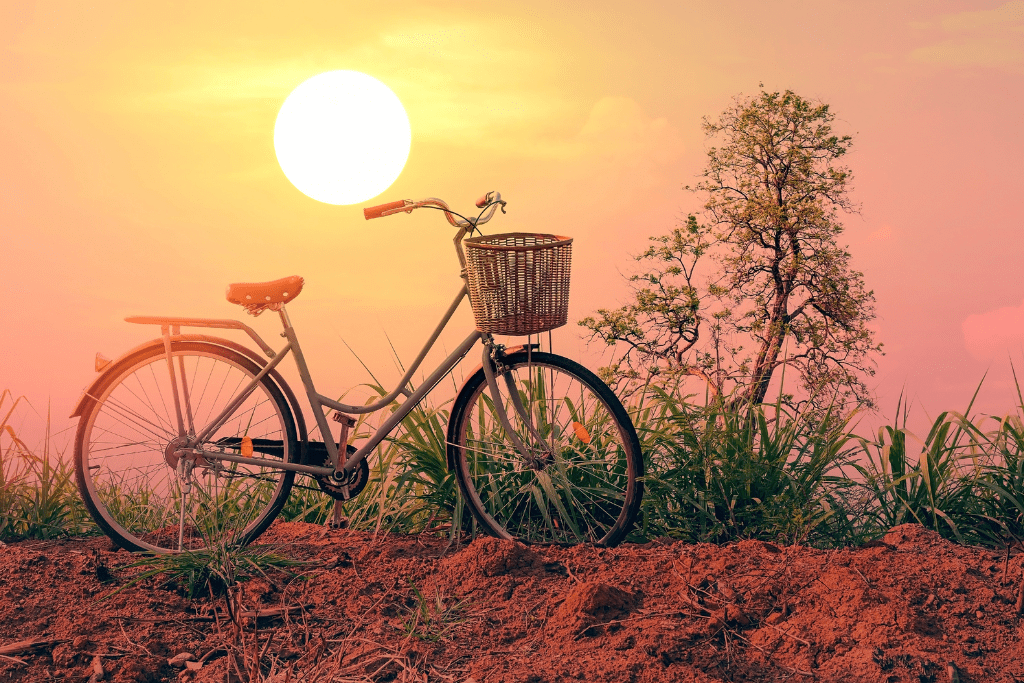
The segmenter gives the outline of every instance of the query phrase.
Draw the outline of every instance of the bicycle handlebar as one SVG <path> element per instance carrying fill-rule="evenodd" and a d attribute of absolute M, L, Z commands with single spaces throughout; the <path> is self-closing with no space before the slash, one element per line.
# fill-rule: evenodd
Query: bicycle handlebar
<path fill-rule="evenodd" d="M 394 213 L 396 210 L 403 209 L 407 203 L 406 199 L 393 202 L 364 208 L 364 216 L 366 220 L 382 217 L 386 213 Z M 410 207 L 407 212 L 413 210 Z"/>
<path fill-rule="evenodd" d="M 437 207 L 443 210 L 449 223 L 458 228 L 469 228 L 478 226 L 489 221 L 499 206 L 504 210 L 505 203 L 498 191 L 491 191 L 479 198 L 475 203 L 478 208 L 484 209 L 489 208 L 486 214 L 475 219 L 465 220 L 457 218 L 452 214 L 446 202 L 436 198 L 429 198 L 417 201 L 407 200 L 401 200 L 364 208 L 364 218 L 368 220 L 387 216 L 401 212 L 410 213 L 415 209 L 427 206 Z"/>

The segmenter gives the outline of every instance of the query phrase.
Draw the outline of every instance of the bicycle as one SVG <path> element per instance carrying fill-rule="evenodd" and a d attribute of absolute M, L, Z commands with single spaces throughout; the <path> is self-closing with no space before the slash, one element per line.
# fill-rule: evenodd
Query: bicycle
<path fill-rule="evenodd" d="M 457 230 L 454 240 L 464 282 L 438 325 L 395 389 L 368 405 L 349 405 L 317 393 L 286 309 L 304 287 L 302 277 L 229 285 L 227 298 L 255 316 L 269 309 L 279 315 L 286 344 L 276 352 L 247 324 L 237 320 L 141 316 L 127 317 L 126 322 L 161 326 L 161 335 L 108 362 L 97 355 L 98 378 L 85 390 L 71 417 L 80 417 L 75 442 L 76 481 L 86 507 L 101 530 L 127 550 L 161 553 L 195 550 L 222 542 L 247 544 L 264 532 L 285 504 L 297 472 L 311 476 L 328 496 L 345 501 L 357 496 L 369 479 L 367 457 L 479 341 L 483 346 L 481 367 L 468 375 L 451 406 L 445 454 L 465 502 L 480 526 L 494 536 L 531 543 L 615 545 L 625 537 L 638 514 L 642 493 L 643 462 L 635 428 L 621 402 L 599 378 L 577 363 L 528 343 L 509 348 L 495 341 L 494 334 L 533 335 L 565 324 L 571 239 L 522 233 L 472 237 L 506 203 L 496 191 L 477 200 L 478 216 L 467 219 L 439 199 L 403 200 L 363 209 L 367 220 L 425 208 L 440 210 Z M 409 382 L 458 307 L 468 297 L 478 325 L 414 391 Z M 276 368 L 291 353 L 322 440 L 310 440 L 298 399 Z M 405 398 L 360 447 L 348 444 L 353 418 L 391 405 Z M 183 327 L 233 329 L 246 333 L 264 354 L 226 338 L 180 332 Z M 335 443 L 327 418 L 329 410 L 341 425 Z"/>

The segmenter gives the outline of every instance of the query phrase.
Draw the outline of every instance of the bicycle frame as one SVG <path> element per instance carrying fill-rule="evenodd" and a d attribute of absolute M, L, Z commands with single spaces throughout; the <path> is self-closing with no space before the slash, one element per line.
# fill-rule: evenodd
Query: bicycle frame
<path fill-rule="evenodd" d="M 192 448 L 181 450 L 205 458 L 255 465 L 322 476 L 338 473 L 345 479 L 459 362 L 463 359 L 478 340 L 485 339 L 486 345 L 491 343 L 490 336 L 475 329 L 437 367 L 415 391 L 409 391 L 407 385 L 463 300 L 468 297 L 468 289 L 464 284 L 421 351 L 410 366 L 393 391 L 374 403 L 362 406 L 349 405 L 320 394 L 315 388 L 296 333 L 283 303 L 278 310 L 287 342 L 283 348 L 276 352 L 260 338 L 256 332 L 240 321 L 196 318 L 139 316 L 126 318 L 127 323 L 160 324 L 167 357 L 179 435 L 198 445 L 214 433 L 252 392 L 263 378 L 276 368 L 288 354 L 292 354 L 332 466 L 322 467 Z M 258 344 L 270 360 L 218 415 L 197 433 L 194 427 L 187 383 L 183 372 L 176 372 L 171 353 L 171 342 L 181 327 L 204 327 L 243 330 Z M 392 404 L 401 395 L 406 395 L 406 399 L 360 448 L 342 463 L 325 414 L 325 407 L 344 413 L 363 414 L 378 411 Z"/>
<path fill-rule="evenodd" d="M 511 426 L 498 390 L 496 375 L 503 374 L 510 390 L 511 403 L 532 436 L 538 443 L 544 443 L 521 401 L 510 376 L 497 366 L 495 351 L 501 351 L 490 334 L 475 330 L 430 374 L 417 390 L 409 391 L 407 385 L 463 300 L 469 297 L 465 258 L 461 243 L 466 234 L 489 220 L 499 206 L 505 207 L 498 192 L 486 194 L 477 204 L 478 208 L 488 202 L 487 213 L 473 220 L 456 220 L 443 201 L 432 198 L 418 202 L 403 201 L 377 207 L 376 217 L 427 206 L 442 209 L 450 223 L 460 229 L 453 240 L 462 270 L 463 285 L 432 334 L 395 389 L 376 402 L 362 406 L 349 405 L 320 394 L 315 388 L 296 334 L 283 303 L 269 307 L 279 313 L 287 344 L 277 353 L 252 329 L 240 321 L 173 317 L 128 317 L 127 323 L 160 324 L 171 383 L 179 437 L 184 447 L 177 449 L 177 454 L 255 465 L 322 476 L 331 475 L 340 480 L 345 481 L 355 469 L 419 403 L 428 392 L 462 360 L 479 339 L 484 344 L 483 367 L 499 420 L 521 455 L 528 459 L 530 450 Z M 293 463 L 196 448 L 214 433 L 257 386 L 289 353 L 293 354 L 297 368 L 331 463 L 330 467 Z M 238 395 L 207 425 L 196 434 L 183 362 L 179 362 L 181 373 L 181 397 L 170 344 L 182 326 L 236 329 L 246 332 L 271 359 Z M 324 407 L 343 413 L 362 414 L 374 412 L 392 404 L 400 394 L 407 398 L 360 449 L 342 462 L 326 418 Z M 373 217 L 368 209 L 364 212 L 368 219 Z"/>

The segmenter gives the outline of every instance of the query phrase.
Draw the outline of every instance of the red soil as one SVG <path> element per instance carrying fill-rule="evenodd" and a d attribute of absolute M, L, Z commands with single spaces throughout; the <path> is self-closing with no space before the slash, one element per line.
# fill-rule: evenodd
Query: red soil
<path fill-rule="evenodd" d="M 1005 572 L 1002 557 L 987 550 L 957 546 L 918 526 L 899 526 L 869 548 L 827 551 L 747 541 L 724 547 L 669 542 L 614 548 L 535 549 L 484 537 L 458 547 L 435 537 L 384 536 L 279 522 L 260 541 L 283 544 L 287 556 L 320 563 L 303 569 L 305 581 L 279 574 L 246 582 L 238 597 L 242 611 L 288 608 L 241 620 L 242 634 L 236 637 L 225 614 L 226 598 L 186 600 L 171 587 L 143 582 L 101 602 L 124 579 L 117 568 L 134 559 L 102 538 L 9 544 L 0 548 L 0 654 L 0 681 L 98 680 L 97 663 L 107 681 L 225 680 L 231 658 L 245 671 L 261 656 L 263 680 L 513 681 L 828 681 L 999 682 L 1024 681 L 1024 661 L 1018 593 L 1024 556 L 1012 557 Z M 205 660 L 198 671 L 167 660 L 184 652 Z M 5 645 L 35 639 L 35 647 Z"/>

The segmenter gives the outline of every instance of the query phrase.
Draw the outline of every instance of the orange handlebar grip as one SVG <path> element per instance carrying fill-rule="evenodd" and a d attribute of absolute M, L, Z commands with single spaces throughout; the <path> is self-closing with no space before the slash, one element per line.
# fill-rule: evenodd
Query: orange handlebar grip
<path fill-rule="evenodd" d="M 365 220 L 375 219 L 381 217 L 383 213 L 391 210 L 403 208 L 407 205 L 404 199 L 397 201 L 370 207 L 363 208 Z"/>
<path fill-rule="evenodd" d="M 482 208 L 488 203 L 489 197 L 491 193 L 487 193 L 478 199 L 475 204 L 477 208 Z"/>

